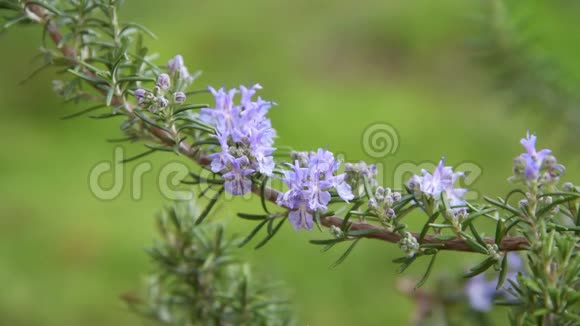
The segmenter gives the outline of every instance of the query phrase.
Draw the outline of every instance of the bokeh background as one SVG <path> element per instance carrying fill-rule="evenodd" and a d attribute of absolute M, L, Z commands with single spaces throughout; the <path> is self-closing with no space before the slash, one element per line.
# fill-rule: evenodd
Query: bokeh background
<path fill-rule="evenodd" d="M 185 1 L 127 0 L 121 17 L 148 25 L 159 37 L 148 44 L 159 56 L 159 65 L 177 53 L 183 54 L 190 69 L 204 71 L 195 87 L 262 83 L 262 96 L 280 103 L 271 112 L 271 119 L 279 133 L 278 144 L 304 150 L 327 146 L 352 161 L 367 160 L 383 164 L 386 185 L 391 184 L 393 171 L 402 163 L 436 163 L 444 153 L 451 165 L 474 161 L 483 173 L 470 187 L 479 194 L 507 194 L 512 159 L 522 151 L 519 141 L 528 128 L 539 134 L 539 147 L 550 147 L 568 168 L 566 179 L 579 179 L 580 156 L 578 152 L 574 82 L 580 78 L 580 34 L 575 33 L 580 6 L 574 0 L 509 2 L 507 15 L 493 14 L 494 1 L 430 0 L 405 1 Z M 114 145 L 104 139 L 119 137 L 118 121 L 82 119 L 62 121 L 58 118 L 84 108 L 64 103 L 51 92 L 51 79 L 60 78 L 55 72 L 45 72 L 24 85 L 17 84 L 41 63 L 32 60 L 40 44 L 41 28 L 29 27 L 9 31 L 0 37 L 0 325 L 142 325 L 144 320 L 126 310 L 118 295 L 139 289 L 151 266 L 144 250 L 154 237 L 153 216 L 168 200 L 162 197 L 156 185 L 160 166 L 178 158 L 160 154 L 146 157 L 157 168 L 144 177 L 142 200 L 131 200 L 131 184 L 127 182 L 120 197 L 108 202 L 93 197 L 88 186 L 89 170 L 101 161 L 112 161 Z M 250 245 L 239 253 L 254 263 L 255 272 L 264 279 L 284 281 L 293 298 L 299 325 L 406 324 L 410 319 L 413 303 L 395 290 L 397 267 L 390 261 L 400 255 L 396 246 L 370 240 L 362 241 L 346 262 L 334 269 L 328 269 L 343 250 L 322 253 L 306 240 L 326 236 L 317 231 L 296 233 L 287 225 L 278 237 L 257 252 Z M 385 122 L 397 129 L 399 148 L 394 154 L 378 159 L 367 156 L 360 141 L 365 128 L 377 122 Z M 211 218 L 227 220 L 230 232 L 244 235 L 254 224 L 234 218 L 235 210 L 258 211 L 255 201 L 221 204 Z M 479 259 L 475 255 L 446 254 L 439 257 L 432 277 L 460 273 Z M 419 263 L 406 274 L 419 278 L 425 265 Z M 143 152 L 141 145 L 125 146 L 127 155 Z M 128 182 L 136 164 L 125 166 L 125 177 Z M 419 225 L 423 215 L 409 216 L 410 224 Z M 503 22 L 517 32 L 502 34 Z M 505 310 L 496 312 L 497 321 L 505 321 Z"/>

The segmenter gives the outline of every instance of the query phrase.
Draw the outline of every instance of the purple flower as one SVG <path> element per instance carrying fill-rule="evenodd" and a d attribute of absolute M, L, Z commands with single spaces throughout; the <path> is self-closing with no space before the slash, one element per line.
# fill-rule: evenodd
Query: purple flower
<path fill-rule="evenodd" d="M 257 171 L 265 175 L 271 176 L 275 166 L 274 159 L 272 155 L 275 150 L 273 146 L 276 133 L 266 115 L 273 103 L 260 99 L 254 100 L 252 96 L 262 87 L 257 84 L 249 88 L 242 86 L 238 89 L 232 89 L 227 91 L 223 88 L 217 89 L 208 87 L 215 99 L 215 106 L 211 108 L 205 108 L 200 111 L 200 120 L 215 127 L 218 140 L 221 146 L 221 152 L 210 155 L 212 162 L 212 170 L 224 172 L 230 168 L 231 160 L 243 156 L 248 160 L 247 169 L 253 172 Z M 235 98 L 238 93 L 241 93 L 240 104 L 236 103 Z"/>
<path fill-rule="evenodd" d="M 331 173 L 335 171 L 338 167 L 338 162 L 334 159 L 334 155 L 330 152 L 322 149 L 318 149 L 318 151 L 310 154 L 309 159 L 309 166 L 314 172 L 327 173 Z"/>
<path fill-rule="evenodd" d="M 531 182 L 550 187 L 554 185 L 558 182 L 560 177 L 565 171 L 565 167 L 557 162 L 556 158 L 551 154 L 551 150 L 547 149 L 543 149 L 539 151 L 536 150 L 536 145 L 537 137 L 528 131 L 526 138 L 521 139 L 521 143 L 524 147 L 526 152 L 518 156 L 514 161 L 514 176 L 510 179 L 514 181 L 523 181 L 527 183 Z"/>
<path fill-rule="evenodd" d="M 242 106 L 247 107 L 253 105 L 252 99 L 255 94 L 257 90 L 261 90 L 262 86 L 258 84 L 255 84 L 255 85 L 249 88 L 244 87 L 246 86 L 241 85 L 240 88 L 242 96 L 241 97 L 241 101 Z"/>
<path fill-rule="evenodd" d="M 326 209 L 327 205 L 330 201 L 331 197 L 330 193 L 325 190 L 332 186 L 332 182 L 325 180 L 321 180 L 320 173 L 311 173 L 309 184 L 307 185 L 310 197 L 308 201 L 308 205 L 311 210 L 315 211 L 319 209 Z"/>
<path fill-rule="evenodd" d="M 212 87 L 208 87 L 208 88 L 214 97 L 215 103 L 215 108 L 205 108 L 201 110 L 201 119 L 208 123 L 212 123 L 217 125 L 220 119 L 226 116 L 232 116 L 231 112 L 233 107 L 234 97 L 238 90 L 236 89 L 232 89 L 227 92 L 222 88 L 216 90 Z"/>
<path fill-rule="evenodd" d="M 223 178 L 226 180 L 224 186 L 227 192 L 234 195 L 242 195 L 247 193 L 251 191 L 252 187 L 252 181 L 246 177 L 255 171 L 252 169 L 246 168 L 248 161 L 246 157 L 240 157 L 231 161 L 231 170 L 223 175 Z"/>
<path fill-rule="evenodd" d="M 498 290 L 498 295 L 502 295 L 504 297 L 508 299 L 514 299 L 513 295 L 507 290 L 512 286 L 508 280 L 515 282 L 517 282 L 517 277 L 519 273 L 525 274 L 524 264 L 521 257 L 518 253 L 513 252 L 509 252 L 507 255 L 507 262 L 508 270 L 506 275 L 506 279 L 503 285 L 503 287 Z"/>
<path fill-rule="evenodd" d="M 493 299 L 496 294 L 496 282 L 492 281 L 487 281 L 483 274 L 479 274 L 469 280 L 466 284 L 465 289 L 465 293 L 468 299 L 470 305 L 474 310 L 481 311 L 488 311 L 492 309 L 493 303 Z"/>
<path fill-rule="evenodd" d="M 332 178 L 332 185 L 336 190 L 339 196 L 347 202 L 355 198 L 352 192 L 351 186 L 345 181 L 346 177 L 346 173 L 343 173 Z"/>
<path fill-rule="evenodd" d="M 531 134 L 528 130 L 526 138 L 521 138 L 520 142 L 524 147 L 526 150 L 528 155 L 533 156 L 540 156 L 544 157 L 549 154 L 550 154 L 552 150 L 544 149 L 539 152 L 537 152 L 535 147 L 536 147 L 537 136 L 533 134 Z"/>
<path fill-rule="evenodd" d="M 171 73 L 179 72 L 184 66 L 184 61 L 182 55 L 176 55 L 176 56 L 168 61 L 167 66 L 167 70 Z"/>
<path fill-rule="evenodd" d="M 296 159 L 292 169 L 284 172 L 283 182 L 285 182 L 289 189 L 278 198 L 277 203 L 290 209 L 289 220 L 293 225 L 296 230 L 303 229 L 311 230 L 313 225 L 312 218 L 314 212 L 326 210 L 331 198 L 330 190 L 334 188 L 343 200 L 348 201 L 354 198 L 350 187 L 345 181 L 346 174 L 335 175 L 341 164 L 335 159 L 333 154 L 326 150 L 320 149 L 316 152 L 304 153 L 294 153 L 296 158 L 300 157 L 300 160 Z"/>
<path fill-rule="evenodd" d="M 519 272 L 523 272 L 524 270 L 524 265 L 520 255 L 514 252 L 509 252 L 507 257 L 507 264 L 512 272 L 518 273 Z"/>
<path fill-rule="evenodd" d="M 460 206 L 465 204 L 465 202 L 462 198 L 466 192 L 466 189 L 459 188 L 455 188 L 454 185 L 459 177 L 463 177 L 465 175 L 461 172 L 453 172 L 452 167 L 443 165 L 445 164 L 445 157 L 443 157 L 432 174 L 425 170 L 422 170 L 422 176 L 415 175 L 408 181 L 407 186 L 411 192 L 417 195 L 425 195 L 429 198 L 439 200 L 442 193 L 444 193 L 451 206 Z"/>
<path fill-rule="evenodd" d="M 167 68 L 168 72 L 173 75 L 175 76 L 176 75 L 181 79 L 189 83 L 193 80 L 193 77 L 190 75 L 188 70 L 184 63 L 183 57 L 180 55 L 176 55 L 175 57 L 168 61 Z"/>
<path fill-rule="evenodd" d="M 527 180 L 536 180 L 539 176 L 543 161 L 547 157 L 551 154 L 551 150 L 547 149 L 543 149 L 538 152 L 535 147 L 536 145 L 537 137 L 533 134 L 528 131 L 526 138 L 521 139 L 520 143 L 523 145 L 527 152 L 520 155 L 521 161 L 524 165 L 524 175 Z"/>
<path fill-rule="evenodd" d="M 298 202 L 294 209 L 289 212 L 288 218 L 290 222 L 293 226 L 296 231 L 303 229 L 311 230 L 313 227 L 313 216 L 310 210 L 308 210 L 306 203 L 303 201 L 298 201 Z"/>
<path fill-rule="evenodd" d="M 214 153 L 210 154 L 209 157 L 212 161 L 211 164 L 211 168 L 212 172 L 217 173 L 221 172 L 226 169 L 229 163 L 236 158 L 229 153 L 229 146 L 227 142 L 227 137 L 223 135 L 218 132 L 217 137 L 219 144 L 220 142 L 220 147 L 221 151 Z"/>
<path fill-rule="evenodd" d="M 464 173 L 460 172 L 452 173 L 451 181 L 445 188 L 445 192 L 447 200 L 448 199 L 450 206 L 461 206 L 465 205 L 465 200 L 463 200 L 463 196 L 467 193 L 467 189 L 461 188 L 455 188 L 454 185 L 459 177 L 464 177 Z"/>
<path fill-rule="evenodd" d="M 286 183 L 289 188 L 289 190 L 283 193 L 277 200 L 278 204 L 284 205 L 286 207 L 292 209 L 297 208 L 300 202 L 304 202 L 307 200 L 304 199 L 307 192 L 303 185 L 307 182 L 308 174 L 308 169 L 300 166 L 298 161 L 296 160 L 292 170 L 284 171 L 284 176 L 281 180 Z"/>
<path fill-rule="evenodd" d="M 506 289 L 510 285 L 508 280 L 516 281 L 517 274 L 523 271 L 523 263 L 520 256 L 516 253 L 510 252 L 507 257 L 508 263 L 508 269 L 504 286 L 498 290 L 496 290 L 498 279 L 497 277 L 490 280 L 486 280 L 484 274 L 479 274 L 468 280 L 465 286 L 465 293 L 471 306 L 475 310 L 484 312 L 492 309 L 494 297 L 503 297 L 507 299 L 514 299 L 513 295 Z"/>

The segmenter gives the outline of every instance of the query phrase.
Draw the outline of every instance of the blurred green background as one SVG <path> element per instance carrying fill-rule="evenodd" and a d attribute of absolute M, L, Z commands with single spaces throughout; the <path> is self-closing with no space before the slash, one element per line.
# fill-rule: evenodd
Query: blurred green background
<path fill-rule="evenodd" d="M 473 45 L 480 39 L 486 1 L 445 0 L 441 1 L 185 1 L 127 0 L 121 16 L 148 25 L 160 39 L 148 42 L 151 49 L 160 54 L 159 65 L 177 53 L 183 54 L 190 69 L 204 71 L 195 87 L 248 84 L 259 81 L 264 87 L 261 95 L 280 104 L 271 111 L 271 118 L 280 135 L 276 143 L 304 150 L 327 146 L 352 161 L 365 160 L 383 164 L 386 185 L 392 184 L 394 171 L 400 163 L 437 162 L 443 153 L 451 165 L 474 161 L 483 173 L 470 187 L 480 195 L 508 193 L 512 159 L 522 151 L 518 142 L 528 128 L 538 133 L 540 147 L 550 147 L 568 168 L 566 180 L 580 177 L 577 132 L 571 129 L 560 111 L 538 110 L 530 102 L 514 101 L 508 84 L 497 90 L 492 67 L 475 61 Z M 62 121 L 58 118 L 84 108 L 62 103 L 51 91 L 51 80 L 59 77 L 48 71 L 22 86 L 17 83 L 36 67 L 31 60 L 40 45 L 40 27 L 13 29 L 0 38 L 0 115 L 0 325 L 143 325 L 143 319 L 127 311 L 118 295 L 139 289 L 150 267 L 144 249 L 154 237 L 153 216 L 167 201 L 157 189 L 158 170 L 165 163 L 178 158 L 156 153 L 148 158 L 157 168 L 144 176 L 143 199 L 132 201 L 129 181 L 119 198 L 104 202 L 91 195 L 88 184 L 89 170 L 99 162 L 113 160 L 114 145 L 103 140 L 120 136 L 118 121 L 87 119 Z M 254 263 L 255 272 L 262 278 L 284 281 L 292 294 L 300 325 L 406 324 L 414 305 L 395 290 L 396 268 L 390 261 L 400 255 L 396 246 L 370 240 L 362 241 L 346 262 L 333 270 L 328 268 L 345 249 L 321 253 L 306 240 L 326 236 L 317 231 L 296 233 L 287 225 L 278 237 L 257 252 L 250 245 L 239 252 Z M 528 1 L 516 8 L 527 20 L 525 32 L 537 37 L 534 44 L 561 67 L 572 80 L 580 76 L 580 34 L 575 33 L 580 6 L 572 1 Z M 399 142 L 397 153 L 378 159 L 367 156 L 360 142 L 365 128 L 377 122 L 387 122 L 397 130 Z M 227 220 L 231 233 L 246 234 L 254 224 L 234 219 L 235 210 L 258 211 L 257 200 L 220 205 L 211 218 Z M 477 261 L 476 255 L 448 254 L 439 256 L 434 275 L 458 273 Z M 127 156 L 144 151 L 141 145 L 126 145 Z M 408 275 L 420 277 L 424 263 L 410 269 Z M 127 182 L 135 168 L 135 162 L 124 167 Z M 415 214 L 409 221 L 417 226 L 423 217 Z M 498 311 L 501 321 L 506 311 Z M 571 110 L 566 117 L 579 114 Z"/>

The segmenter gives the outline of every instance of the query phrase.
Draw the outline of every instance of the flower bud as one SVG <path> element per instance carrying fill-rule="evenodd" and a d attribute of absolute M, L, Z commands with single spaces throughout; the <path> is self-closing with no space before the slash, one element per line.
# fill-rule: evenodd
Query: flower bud
<path fill-rule="evenodd" d="M 404 236 L 398 242 L 400 249 L 406 253 L 408 257 L 413 257 L 419 248 L 420 246 L 416 239 L 415 239 L 411 233 L 407 232 L 406 232 Z"/>
<path fill-rule="evenodd" d="M 186 99 L 186 95 L 182 92 L 176 92 L 174 95 L 174 101 L 177 103 L 184 103 Z"/>
<path fill-rule="evenodd" d="M 449 209 L 447 209 L 444 214 L 445 218 L 451 221 L 455 220 L 456 216 L 455 212 L 453 210 Z"/>
<path fill-rule="evenodd" d="M 559 164 L 556 164 L 550 169 L 549 174 L 553 177 L 558 177 L 563 175 L 565 171 L 565 167 L 563 165 Z"/>
<path fill-rule="evenodd" d="M 369 199 L 368 203 L 368 207 L 371 209 L 376 210 L 378 209 L 378 205 L 375 199 L 374 198 L 370 198 L 372 199 Z"/>
<path fill-rule="evenodd" d="M 136 91 L 135 89 L 134 96 L 136 97 L 138 105 L 141 107 L 145 106 L 146 102 L 147 91 L 146 91 L 143 89 L 137 89 Z"/>
<path fill-rule="evenodd" d="M 521 176 L 525 173 L 526 165 L 526 161 L 520 156 L 519 156 L 514 159 L 514 161 L 513 172 L 515 176 Z"/>
<path fill-rule="evenodd" d="M 393 195 L 388 195 L 384 198 L 384 202 L 387 207 L 389 207 L 393 206 L 394 202 L 394 200 L 392 196 Z"/>
<path fill-rule="evenodd" d="M 393 210 L 395 209 L 389 208 L 387 209 L 386 210 L 386 216 L 389 218 L 394 218 L 396 215 L 395 211 Z"/>
<path fill-rule="evenodd" d="M 379 186 L 376 190 L 375 192 L 375 196 L 379 201 L 383 199 L 385 194 L 385 189 L 383 187 Z"/>
<path fill-rule="evenodd" d="M 493 258 L 496 262 L 501 260 L 502 258 L 502 257 L 499 252 L 499 247 L 495 244 L 487 244 L 486 247 L 489 256 Z"/>
<path fill-rule="evenodd" d="M 162 90 L 167 90 L 170 88 L 171 84 L 170 78 L 169 75 L 165 74 L 160 74 L 157 80 L 156 86 L 160 88 Z"/>
<path fill-rule="evenodd" d="M 332 225 L 330 229 L 330 233 L 334 235 L 337 238 L 341 238 L 343 237 L 343 233 L 341 229 L 338 227 L 334 225 Z"/>
<path fill-rule="evenodd" d="M 420 194 L 421 188 L 421 180 L 418 175 L 414 175 L 414 176 L 410 178 L 407 184 L 407 186 L 410 192 L 417 195 Z"/>
<path fill-rule="evenodd" d="M 466 208 L 458 208 L 460 209 L 456 210 L 455 214 L 459 222 L 461 222 L 466 218 L 469 216 L 468 212 Z"/>
<path fill-rule="evenodd" d="M 134 95 L 139 101 L 139 99 L 144 97 L 145 96 L 147 92 L 143 89 L 140 88 L 134 91 Z"/>
<path fill-rule="evenodd" d="M 545 173 L 540 176 L 539 181 L 540 184 L 546 184 L 551 182 L 552 181 L 552 177 L 549 173 Z"/>
<path fill-rule="evenodd" d="M 570 182 L 565 182 L 562 187 L 565 192 L 572 192 L 576 190 L 574 184 Z"/>
<path fill-rule="evenodd" d="M 366 168 L 365 169 L 365 174 L 370 178 L 374 178 L 376 177 L 378 172 L 377 168 L 378 167 L 374 164 L 367 166 L 366 163 L 362 162 L 364 163 Z"/>
<path fill-rule="evenodd" d="M 523 167 L 525 167 L 526 163 L 525 159 L 520 156 L 514 158 L 514 163 L 513 161 L 514 166 Z"/>
<path fill-rule="evenodd" d="M 548 155 L 547 158 L 546 156 L 542 162 L 542 167 L 545 168 L 549 168 L 554 167 L 557 163 L 557 162 L 556 158 L 552 155 Z"/>
<path fill-rule="evenodd" d="M 401 193 L 397 192 L 394 192 L 392 195 L 393 200 L 396 202 L 400 201 L 402 197 Z"/>
<path fill-rule="evenodd" d="M 163 97 L 159 97 L 158 100 L 159 106 L 162 108 L 164 108 L 168 106 L 169 102 L 168 100 Z"/>

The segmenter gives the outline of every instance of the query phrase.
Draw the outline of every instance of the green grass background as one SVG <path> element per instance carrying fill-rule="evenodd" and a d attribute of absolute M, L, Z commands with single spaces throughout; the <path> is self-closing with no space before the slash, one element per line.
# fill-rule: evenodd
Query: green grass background
<path fill-rule="evenodd" d="M 514 114 L 509 96 L 493 89 L 489 71 L 474 63 L 466 44 L 477 36 L 476 19 L 482 9 L 480 1 L 447 0 L 439 1 L 185 1 L 127 0 L 121 16 L 145 24 L 160 37 L 149 42 L 150 48 L 161 55 L 157 62 L 162 64 L 177 52 L 183 54 L 190 69 L 204 71 L 195 87 L 248 84 L 259 81 L 264 87 L 262 96 L 280 103 L 270 113 L 279 137 L 276 143 L 304 150 L 327 146 L 352 161 L 367 160 L 384 164 L 386 181 L 400 163 L 436 162 L 444 153 L 452 166 L 467 161 L 477 163 L 483 174 L 471 188 L 482 194 L 505 194 L 510 189 L 506 181 L 511 171 L 512 158 L 521 152 L 519 141 L 529 127 L 538 133 L 540 147 L 551 147 L 568 169 L 567 179 L 578 177 L 578 143 L 566 141 L 575 133 L 563 123 L 545 122 L 548 115 L 521 106 Z M 166 162 L 178 159 L 162 153 L 147 157 L 157 168 L 144 177 L 143 198 L 138 201 L 131 200 L 129 182 L 118 199 L 101 202 L 88 191 L 89 170 L 99 162 L 112 159 L 114 145 L 103 140 L 119 136 L 118 121 L 82 119 L 61 122 L 58 118 L 85 107 L 63 104 L 51 91 L 51 80 L 59 77 L 50 71 L 22 86 L 17 85 L 35 67 L 31 60 L 40 44 L 40 27 L 14 29 L 0 38 L 0 293 L 0 325 L 142 325 L 143 320 L 127 311 L 117 296 L 122 292 L 138 290 L 151 266 L 144 251 L 153 237 L 153 215 L 167 202 L 156 188 L 158 170 Z M 325 236 L 317 231 L 296 233 L 287 225 L 279 236 L 258 252 L 247 246 L 239 253 L 253 262 L 256 273 L 263 278 L 285 282 L 293 298 L 300 325 L 371 325 L 408 323 L 413 304 L 395 291 L 396 266 L 390 261 L 400 255 L 396 246 L 374 241 L 363 241 L 345 263 L 334 269 L 328 268 L 342 252 L 336 249 L 324 254 L 306 240 Z M 538 44 L 572 76 L 580 76 L 580 34 L 576 33 L 579 7 L 571 1 L 530 1 L 522 8 L 530 23 L 526 31 L 539 36 Z M 397 129 L 400 147 L 396 153 L 378 161 L 366 155 L 360 141 L 365 128 L 377 122 L 387 122 Z M 254 224 L 234 218 L 235 211 L 258 211 L 257 200 L 221 204 L 211 218 L 227 220 L 230 233 L 245 234 Z M 447 254 L 439 256 L 434 275 L 458 273 L 481 257 L 463 254 Z M 142 152 L 141 145 L 126 145 L 128 155 Z M 409 275 L 420 276 L 424 263 L 410 269 Z M 419 226 L 425 217 L 414 214 L 408 221 Z M 127 181 L 135 163 L 126 166 Z"/>

